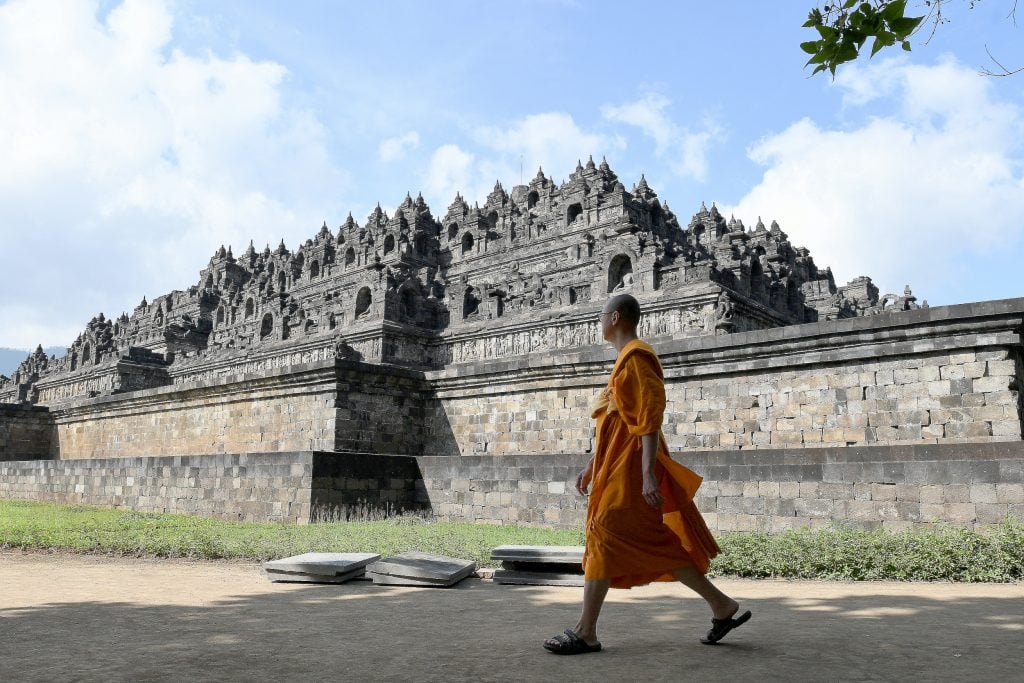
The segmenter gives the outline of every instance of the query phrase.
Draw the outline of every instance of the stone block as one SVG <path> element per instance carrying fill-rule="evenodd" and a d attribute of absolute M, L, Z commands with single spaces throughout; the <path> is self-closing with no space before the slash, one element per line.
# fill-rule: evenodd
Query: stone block
<path fill-rule="evenodd" d="M 719 494 L 722 496 L 742 496 L 743 494 L 744 482 L 736 481 L 719 481 Z"/>
<path fill-rule="evenodd" d="M 584 547 L 580 546 L 542 546 L 520 545 L 503 545 L 492 549 L 491 556 L 492 560 L 516 562 L 543 563 L 567 563 L 578 564 L 582 562 Z"/>
<path fill-rule="evenodd" d="M 895 486 L 896 492 L 896 500 L 900 502 L 907 502 L 920 503 L 920 486 L 912 484 L 901 484 L 897 483 Z"/>
<path fill-rule="evenodd" d="M 835 510 L 835 505 L 833 500 L 798 498 L 794 500 L 794 511 L 796 516 L 812 518 L 831 518 Z"/>
<path fill-rule="evenodd" d="M 1024 484 L 1020 483 L 1000 483 L 995 485 L 995 492 L 996 502 L 1008 504 L 1020 504 L 1024 503 Z"/>
<path fill-rule="evenodd" d="M 1013 377 L 1016 373 L 1016 363 L 1011 360 L 993 360 L 987 362 L 986 374 L 991 377 L 1004 376 Z"/>
<path fill-rule="evenodd" d="M 999 502 L 997 494 L 996 484 L 992 483 L 978 483 L 970 485 L 970 501 L 976 504 L 994 504 Z"/>
<path fill-rule="evenodd" d="M 897 498 L 897 484 L 870 483 L 871 495 L 871 500 L 878 501 L 895 501 Z"/>
<path fill-rule="evenodd" d="M 387 557 L 366 567 L 367 575 L 376 583 L 384 583 L 390 585 L 413 585 L 447 587 L 454 585 L 476 571 L 476 562 L 416 551 L 408 551 L 398 555 Z"/>
<path fill-rule="evenodd" d="M 991 422 L 991 434 L 994 436 L 1004 436 L 1021 437 L 1021 423 L 1019 419 L 1001 420 Z"/>
<path fill-rule="evenodd" d="M 354 570 L 332 575 L 281 571 L 265 568 L 261 571 L 265 577 L 274 582 L 312 583 L 329 584 L 336 584 L 345 583 L 352 580 L 364 578 L 365 574 L 365 566 Z"/>
<path fill-rule="evenodd" d="M 820 483 L 817 489 L 817 495 L 819 498 L 833 500 L 850 500 L 854 498 L 854 487 L 853 483 Z"/>
<path fill-rule="evenodd" d="M 987 376 L 973 380 L 973 387 L 975 392 L 985 393 L 994 392 L 1008 391 L 1012 377 L 1007 375 L 1001 375 L 999 376 Z"/>
<path fill-rule="evenodd" d="M 947 437 L 956 438 L 974 438 L 992 436 L 991 424 L 987 422 L 950 422 L 945 425 L 945 433 Z"/>
<path fill-rule="evenodd" d="M 380 555 L 371 553 L 324 553 L 312 552 L 280 559 L 264 562 L 262 566 L 264 570 L 283 573 L 297 573 L 328 576 L 338 575 L 358 569 L 363 569 L 369 564 L 380 559 Z"/>
<path fill-rule="evenodd" d="M 497 584 L 516 585 L 561 586 L 572 587 L 584 587 L 584 577 L 582 571 L 578 574 L 572 573 L 562 573 L 535 571 L 537 572 L 503 569 L 495 569 L 492 580 Z"/>
<path fill-rule="evenodd" d="M 919 498 L 921 503 L 936 504 L 940 504 L 945 502 L 944 497 L 943 485 L 922 485 L 919 490 Z"/>
<path fill-rule="evenodd" d="M 997 524 L 1004 521 L 1010 512 L 1010 506 L 1007 504 L 991 503 L 973 503 L 976 510 L 976 519 L 979 524 Z"/>
<path fill-rule="evenodd" d="M 787 499 L 793 499 L 800 496 L 800 483 L 792 481 L 779 482 L 779 497 Z"/>

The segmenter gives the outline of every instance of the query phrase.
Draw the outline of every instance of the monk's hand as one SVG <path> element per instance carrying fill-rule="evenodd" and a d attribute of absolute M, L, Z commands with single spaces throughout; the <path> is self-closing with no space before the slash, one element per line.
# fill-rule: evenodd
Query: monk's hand
<path fill-rule="evenodd" d="M 575 488 L 580 495 L 586 496 L 592 479 L 592 460 L 577 476 L 575 484 Z"/>
<path fill-rule="evenodd" d="M 659 508 L 664 504 L 664 499 L 660 491 L 657 479 L 653 474 L 645 474 L 643 478 L 643 488 L 642 492 L 644 500 L 650 505 L 655 508 Z"/>

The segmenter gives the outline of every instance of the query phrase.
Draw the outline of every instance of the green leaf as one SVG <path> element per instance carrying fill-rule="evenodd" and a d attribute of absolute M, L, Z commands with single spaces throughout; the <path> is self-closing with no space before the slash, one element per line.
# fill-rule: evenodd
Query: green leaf
<path fill-rule="evenodd" d="M 800 44 L 800 48 L 807 53 L 812 55 L 818 52 L 821 41 L 808 41 Z"/>
<path fill-rule="evenodd" d="M 846 1 L 843 6 L 843 10 L 849 9 L 856 5 L 859 0 L 846 0 Z"/>
<path fill-rule="evenodd" d="M 853 42 L 845 42 L 840 45 L 835 57 L 835 63 L 842 63 L 856 59 L 859 53 Z"/>
<path fill-rule="evenodd" d="M 911 50 L 911 45 L 909 41 L 904 40 L 902 43 L 902 50 L 910 52 Z"/>
<path fill-rule="evenodd" d="M 829 41 L 834 41 L 838 36 L 837 30 L 832 27 L 823 24 L 815 26 L 816 29 L 824 40 Z"/>
<path fill-rule="evenodd" d="M 902 17 L 888 22 L 890 29 L 895 33 L 902 38 L 910 34 L 923 21 L 924 17 Z"/>
<path fill-rule="evenodd" d="M 871 52 L 870 57 L 872 57 L 886 46 L 879 38 L 876 38 L 873 45 Z"/>
<path fill-rule="evenodd" d="M 904 17 L 906 4 L 906 0 L 895 0 L 884 7 L 881 12 L 882 16 L 886 21 L 891 23 L 893 21 Z"/>

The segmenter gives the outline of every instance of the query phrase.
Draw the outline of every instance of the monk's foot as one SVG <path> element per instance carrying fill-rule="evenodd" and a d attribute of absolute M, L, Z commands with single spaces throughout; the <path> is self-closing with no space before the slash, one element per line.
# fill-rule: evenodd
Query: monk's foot
<path fill-rule="evenodd" d="M 713 615 L 714 619 L 720 620 L 732 618 L 735 615 L 739 608 L 739 603 L 731 598 L 712 607 Z"/>
<path fill-rule="evenodd" d="M 603 646 L 598 642 L 588 642 L 584 639 L 572 629 L 566 629 L 564 633 L 544 641 L 543 646 L 546 650 L 555 654 L 566 655 L 571 655 L 600 652 Z"/>

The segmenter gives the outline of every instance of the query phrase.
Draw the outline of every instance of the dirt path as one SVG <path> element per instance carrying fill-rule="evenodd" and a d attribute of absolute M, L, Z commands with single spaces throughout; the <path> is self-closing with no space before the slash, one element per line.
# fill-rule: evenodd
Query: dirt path
<path fill-rule="evenodd" d="M 602 620 L 603 654 L 563 658 L 543 652 L 539 641 L 575 623 L 581 589 L 502 586 L 471 579 L 449 590 L 377 587 L 365 581 L 336 586 L 268 583 L 250 564 L 143 560 L 0 551 L 0 681 L 229 680 L 294 681 L 576 681 L 783 680 L 1019 680 L 1024 662 L 1024 585 L 998 585 L 720 581 L 720 585 L 754 612 L 754 619 L 718 647 L 701 646 L 697 639 L 710 625 L 703 604 L 679 586 L 662 584 L 629 591 L 613 591 Z"/>

